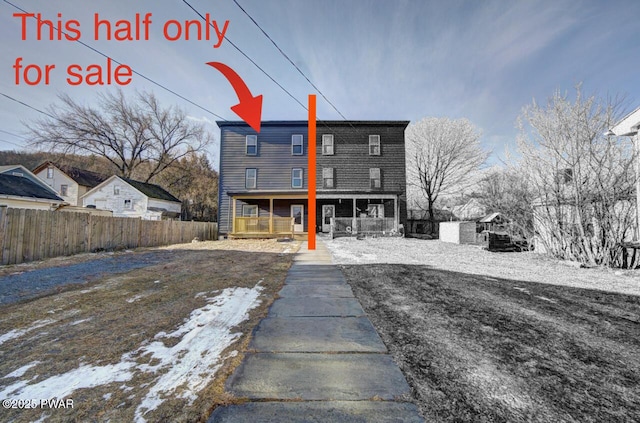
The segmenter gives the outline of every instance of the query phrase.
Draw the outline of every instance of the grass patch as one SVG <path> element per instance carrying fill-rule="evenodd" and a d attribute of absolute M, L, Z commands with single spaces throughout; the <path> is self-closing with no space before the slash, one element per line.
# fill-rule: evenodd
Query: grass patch
<path fill-rule="evenodd" d="M 366 311 L 406 376 L 427 421 L 510 422 L 516 421 L 617 422 L 634 421 L 640 414 L 640 304 L 637 296 L 438 270 L 426 266 L 397 264 L 377 265 L 343 265 L 344 273 Z"/>
<path fill-rule="evenodd" d="M 181 337 L 155 337 L 161 332 L 170 333 L 183 325 L 192 312 L 209 304 L 207 300 L 228 288 L 253 288 L 260 282 L 260 304 L 232 331 L 243 333 L 222 354 L 225 359 L 218 370 L 215 379 L 200 391 L 192 406 L 186 407 L 188 401 L 179 397 L 180 391 L 168 398 L 155 410 L 143 416 L 150 421 L 192 421 L 205 420 L 215 406 L 235 401 L 223 389 L 225 379 L 243 358 L 237 352 L 245 349 L 253 329 L 266 312 L 283 283 L 298 244 L 284 244 L 273 241 L 238 241 L 189 243 L 156 250 L 164 254 L 170 249 L 171 259 L 159 264 L 115 275 L 109 275 L 81 286 L 67 286 L 62 292 L 4 307 L 0 323 L 0 336 L 5 335 L 0 351 L 0 391 L 20 380 L 36 383 L 52 376 L 64 374 L 85 365 L 99 366 L 116 365 L 126 353 L 136 365 L 156 365 L 159 360 L 139 352 L 140 347 L 161 340 L 164 347 L 169 348 L 180 342 Z M 132 421 L 137 407 L 159 377 L 169 370 L 162 368 L 154 372 L 135 371 L 131 380 L 76 390 L 66 397 L 74 399 L 74 410 L 3 410 L 0 420 L 27 421 L 37 420 L 44 413 L 53 421 Z M 35 363 L 18 377 L 5 377 L 17 369 Z M 136 259 L 136 253 L 131 253 L 131 261 Z"/>

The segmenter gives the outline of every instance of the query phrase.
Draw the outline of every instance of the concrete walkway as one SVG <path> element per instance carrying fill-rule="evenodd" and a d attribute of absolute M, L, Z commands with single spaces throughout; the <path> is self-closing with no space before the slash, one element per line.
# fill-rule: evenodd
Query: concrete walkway
<path fill-rule="evenodd" d="M 226 389 L 237 397 L 247 399 L 248 403 L 217 408 L 207 422 L 423 422 L 415 405 L 409 402 L 410 389 L 346 281 L 340 269 L 332 264 L 331 255 L 319 239 L 316 251 L 309 251 L 304 243 L 289 272 L 284 286 L 265 319 L 258 325 L 244 360 L 227 382 Z"/>

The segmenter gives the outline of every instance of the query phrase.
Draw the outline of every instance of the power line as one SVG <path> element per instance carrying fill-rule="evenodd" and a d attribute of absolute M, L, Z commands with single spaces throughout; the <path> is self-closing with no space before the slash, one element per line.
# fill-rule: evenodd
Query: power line
<path fill-rule="evenodd" d="M 13 101 L 31 109 L 47 116 L 53 118 L 51 119 L 59 120 L 56 117 L 48 113 L 34 107 L 28 104 L 14 98 L 4 93 L 0 92 L 0 96 L 1 95 Z"/>
<path fill-rule="evenodd" d="M 295 101 L 304 109 L 308 111 L 308 108 L 296 98 L 285 88 L 279 83 L 243 51 L 225 35 L 225 39 L 239 52 L 246 58 L 274 83 L 279 87 Z M 190 8 L 202 19 L 210 26 L 214 26 L 209 22 L 207 21 L 205 17 L 186 0 L 181 0 Z"/>
<path fill-rule="evenodd" d="M 172 94 L 194 106 L 226 122 L 226 119 L 189 99 L 180 94 L 133 69 L 129 67 L 133 73 Z M 124 64 L 97 49 L 77 39 L 74 41 L 102 56 L 120 65 Z M 3 1 L 16 9 L 28 14 L 30 13 L 7 0 L 3 0 Z M 65 35 L 70 36 L 65 32 L 58 29 L 58 27 L 52 25 L 53 28 Z M 34 15 L 34 19 L 39 20 Z"/>
<path fill-rule="evenodd" d="M 17 134 L 4 130 L 0 129 L 0 132 L 2 132 L 6 134 L 14 136 L 18 138 L 20 138 L 26 140 L 27 138 L 23 136 Z"/>
<path fill-rule="evenodd" d="M 234 2 L 242 11 L 260 30 L 265 36 L 276 48 L 281 54 L 305 79 L 322 97 L 346 122 L 347 119 L 313 82 L 309 78 L 291 59 L 278 45 L 269 35 L 248 12 L 239 4 L 237 0 L 233 0 Z"/>
<path fill-rule="evenodd" d="M 0 139 L 0 142 L 2 142 L 14 145 L 18 147 L 25 147 L 22 145 L 18 144 L 14 142 L 3 139 Z"/>

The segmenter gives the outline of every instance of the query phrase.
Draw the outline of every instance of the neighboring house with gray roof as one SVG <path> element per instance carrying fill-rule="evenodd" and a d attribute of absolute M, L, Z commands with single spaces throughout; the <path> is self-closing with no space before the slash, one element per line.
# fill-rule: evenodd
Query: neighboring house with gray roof
<path fill-rule="evenodd" d="M 0 166 L 0 206 L 7 206 L 13 208 L 40 209 L 41 210 L 55 210 L 67 204 L 64 199 L 57 195 L 55 190 L 42 181 L 35 175 L 22 165 L 10 165 L 8 166 Z"/>
<path fill-rule="evenodd" d="M 148 220 L 180 219 L 181 211 L 181 201 L 160 186 L 120 177 L 113 175 L 81 196 L 83 206 L 112 211 L 114 216 L 121 217 L 136 217 Z"/>
<path fill-rule="evenodd" d="M 34 169 L 33 173 L 56 191 L 65 201 L 74 206 L 81 206 L 82 202 L 81 197 L 87 192 L 101 183 L 108 178 L 107 176 L 75 167 L 57 164 L 51 161 L 46 161 Z"/>

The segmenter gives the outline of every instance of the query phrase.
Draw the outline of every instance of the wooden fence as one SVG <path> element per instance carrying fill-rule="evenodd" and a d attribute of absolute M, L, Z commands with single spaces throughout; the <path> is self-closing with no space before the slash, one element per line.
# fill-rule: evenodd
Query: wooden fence
<path fill-rule="evenodd" d="M 217 240 L 217 223 L 209 222 L 155 221 L 121 217 L 95 216 L 88 213 L 65 213 L 49 211 L 25 209 L 15 209 L 0 205 L 0 261 L 2 265 L 15 264 L 53 257 L 120 248 L 148 247 L 189 242 L 197 237 L 201 240 Z"/>

